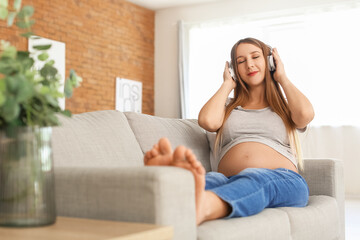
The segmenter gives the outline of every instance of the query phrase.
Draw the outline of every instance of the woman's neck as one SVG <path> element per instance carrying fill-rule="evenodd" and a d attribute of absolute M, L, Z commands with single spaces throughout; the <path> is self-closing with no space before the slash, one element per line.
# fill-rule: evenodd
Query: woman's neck
<path fill-rule="evenodd" d="M 265 91 L 265 85 L 263 85 L 253 88 L 251 88 L 249 92 L 249 100 L 244 104 L 246 105 L 242 106 L 243 108 L 258 109 L 264 108 L 269 106 L 269 104 L 266 98 Z"/>

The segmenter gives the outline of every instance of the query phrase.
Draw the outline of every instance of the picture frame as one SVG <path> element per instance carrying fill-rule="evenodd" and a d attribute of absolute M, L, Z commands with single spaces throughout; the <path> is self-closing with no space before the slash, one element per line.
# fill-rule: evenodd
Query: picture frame
<path fill-rule="evenodd" d="M 116 110 L 123 112 L 134 112 L 141 113 L 142 111 L 142 82 L 117 77 L 116 80 L 116 99 L 115 97 L 116 105 Z"/>

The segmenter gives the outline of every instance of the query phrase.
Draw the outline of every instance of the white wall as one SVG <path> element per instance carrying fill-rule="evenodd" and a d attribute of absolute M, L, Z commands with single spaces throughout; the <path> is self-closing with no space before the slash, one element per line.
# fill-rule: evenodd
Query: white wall
<path fill-rule="evenodd" d="M 286 0 L 230 0 L 198 5 L 187 7 L 173 8 L 157 11 L 155 17 L 155 112 L 155 116 L 180 118 L 180 86 L 178 74 L 178 45 L 177 24 L 180 19 L 186 22 L 195 22 L 211 20 L 219 18 L 228 18 L 236 16 L 273 12 L 290 9 L 300 9 L 306 7 L 332 3 L 335 2 L 344 2 L 344 0 L 294 0 L 290 1 Z M 222 72 L 218 74 L 222 77 Z"/>

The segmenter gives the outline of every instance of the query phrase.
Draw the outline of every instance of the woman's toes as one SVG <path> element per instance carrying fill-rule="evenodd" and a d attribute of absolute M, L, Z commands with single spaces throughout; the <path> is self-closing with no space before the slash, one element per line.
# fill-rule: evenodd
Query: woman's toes
<path fill-rule="evenodd" d="M 147 151 L 144 156 L 144 161 L 146 161 L 150 159 L 152 155 L 150 151 Z"/>
<path fill-rule="evenodd" d="M 154 148 L 150 151 L 151 157 L 152 158 L 153 158 L 159 155 L 159 151 L 155 148 Z"/>
<path fill-rule="evenodd" d="M 185 153 L 185 156 L 188 162 L 189 161 L 192 165 L 196 165 L 199 164 L 199 163 L 196 158 L 195 156 L 189 148 Z"/>
<path fill-rule="evenodd" d="M 161 139 L 160 139 L 158 143 L 154 145 L 152 149 L 145 153 L 144 157 L 144 161 L 145 165 L 167 166 L 171 165 L 173 155 L 168 153 L 170 151 L 171 153 L 171 147 L 170 143 L 167 139 L 163 138 Z"/>
<path fill-rule="evenodd" d="M 206 173 L 206 171 L 204 167 L 200 164 L 201 165 L 199 165 L 195 168 L 198 174 L 205 175 Z"/>
<path fill-rule="evenodd" d="M 161 138 L 158 143 L 158 148 L 162 155 L 163 154 L 171 154 L 172 152 L 171 144 L 169 140 L 166 138 Z"/>
<path fill-rule="evenodd" d="M 200 174 L 205 174 L 206 171 L 205 170 L 203 166 L 196 158 L 196 157 L 190 149 L 188 149 L 185 154 L 186 159 L 196 171 Z"/>
<path fill-rule="evenodd" d="M 180 162 L 185 161 L 185 156 L 186 148 L 183 146 L 178 146 L 175 150 L 173 154 L 174 163 L 175 162 Z"/>

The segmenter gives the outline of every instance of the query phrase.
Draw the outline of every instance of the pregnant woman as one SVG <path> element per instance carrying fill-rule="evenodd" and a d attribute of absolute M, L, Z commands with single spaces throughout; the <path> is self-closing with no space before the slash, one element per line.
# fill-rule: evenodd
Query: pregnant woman
<path fill-rule="evenodd" d="M 247 38 L 238 41 L 231 50 L 231 66 L 234 76 L 230 74 L 228 61 L 223 74 L 224 81 L 221 86 L 200 111 L 198 121 L 201 127 L 210 132 L 216 132 L 215 151 L 217 158 L 217 171 L 206 173 L 203 167 L 191 150 L 179 145 L 173 152 L 169 141 L 163 137 L 144 157 L 144 165 L 164 165 L 184 168 L 192 172 L 195 180 L 196 194 L 196 210 L 197 224 L 213 219 L 224 218 L 244 217 L 260 213 L 264 208 L 283 207 L 303 207 L 307 205 L 309 194 L 307 183 L 298 172 L 298 167 L 302 167 L 299 144 L 296 131 L 304 131 L 314 117 L 314 111 L 310 102 L 294 85 L 287 77 L 282 62 L 276 49 L 272 50 L 269 46 L 254 38 Z M 232 90 L 234 90 L 234 98 L 228 98 Z"/>

